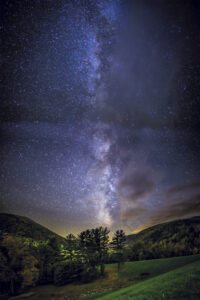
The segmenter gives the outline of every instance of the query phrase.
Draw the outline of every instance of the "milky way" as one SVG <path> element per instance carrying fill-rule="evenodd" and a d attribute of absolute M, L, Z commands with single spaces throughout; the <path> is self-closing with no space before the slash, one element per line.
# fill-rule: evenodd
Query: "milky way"
<path fill-rule="evenodd" d="M 3 72 L 1 110 L 1 175 L 0 179 L 1 193 L 0 208 L 2 212 L 8 212 L 28 216 L 64 236 L 67 232 L 78 232 L 89 227 L 104 225 L 111 229 L 122 228 L 129 232 L 157 223 L 200 214 L 200 183 L 199 178 L 200 146 L 199 131 L 200 96 L 199 92 L 200 80 L 200 50 L 199 21 L 200 5 L 196 0 L 170 1 L 125 1 L 120 0 L 78 1 L 20 1 L 10 0 L 3 2 L 2 43 L 2 52 L 1 65 Z"/>

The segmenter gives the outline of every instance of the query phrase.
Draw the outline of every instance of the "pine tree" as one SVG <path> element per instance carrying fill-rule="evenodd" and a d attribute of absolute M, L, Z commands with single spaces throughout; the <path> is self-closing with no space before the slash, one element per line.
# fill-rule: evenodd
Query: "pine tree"
<path fill-rule="evenodd" d="M 94 242 L 95 246 L 95 250 L 97 253 L 98 260 L 100 267 L 102 277 L 103 276 L 105 272 L 105 261 L 108 251 L 108 246 L 109 238 L 108 233 L 109 235 L 109 231 L 106 226 L 104 229 L 103 227 L 100 227 L 92 230 L 92 235 Z"/>
<path fill-rule="evenodd" d="M 123 260 L 123 252 L 124 246 L 126 239 L 126 238 L 125 234 L 123 230 L 117 230 L 115 233 L 114 237 L 112 239 L 113 250 L 115 251 L 117 255 L 118 267 L 118 271 L 119 271 L 121 263 Z"/>
<path fill-rule="evenodd" d="M 81 253 L 82 253 L 84 262 L 94 269 L 99 264 L 101 272 L 101 275 L 104 275 L 104 267 L 105 261 L 107 254 L 108 251 L 109 231 L 107 228 L 99 227 L 94 229 L 81 232 L 79 236 L 79 242 Z"/>

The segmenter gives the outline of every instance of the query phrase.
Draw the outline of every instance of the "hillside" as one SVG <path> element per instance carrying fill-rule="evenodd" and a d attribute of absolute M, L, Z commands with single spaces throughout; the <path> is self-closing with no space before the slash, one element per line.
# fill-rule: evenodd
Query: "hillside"
<path fill-rule="evenodd" d="M 44 241 L 55 237 L 58 242 L 64 242 L 64 238 L 55 233 L 43 226 L 26 217 L 16 215 L 12 214 L 3 213 L 1 214 L 0 215 L 0 231 L 3 233 L 12 234 L 28 238 L 31 238 L 35 240 L 42 240 Z"/>
<path fill-rule="evenodd" d="M 177 220 L 169 222 L 156 225 L 143 230 L 136 234 L 132 234 L 127 236 L 126 238 L 126 242 L 127 244 L 131 244 L 138 241 L 146 241 L 154 243 L 154 242 L 158 242 L 164 239 L 169 239 L 173 237 L 174 237 L 175 240 L 177 234 L 177 238 L 180 231 L 181 231 L 183 235 L 193 237 L 197 235 L 199 235 L 200 229 L 200 216 L 196 216 L 198 217 L 194 217 L 187 219 Z"/>

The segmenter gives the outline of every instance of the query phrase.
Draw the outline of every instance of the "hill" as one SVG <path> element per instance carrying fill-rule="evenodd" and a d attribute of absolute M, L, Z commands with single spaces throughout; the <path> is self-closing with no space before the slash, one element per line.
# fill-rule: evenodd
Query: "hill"
<path fill-rule="evenodd" d="M 0 232 L 13 235 L 29 238 L 36 240 L 40 240 L 45 241 L 49 239 L 54 238 L 59 242 L 62 243 L 64 242 L 64 238 L 55 233 L 43 226 L 26 217 L 16 215 L 12 214 L 3 213 L 1 214 L 0 215 Z"/>
<path fill-rule="evenodd" d="M 152 226 L 139 232 L 140 233 L 128 235 L 126 238 L 126 242 L 127 244 L 131 244 L 140 240 L 141 241 L 142 240 L 154 242 L 158 242 L 164 239 L 167 239 L 172 237 L 173 235 L 175 239 L 176 234 L 181 233 L 179 232 L 184 230 L 184 236 L 188 235 L 188 233 L 192 234 L 193 233 L 197 233 L 197 235 L 200 231 L 200 216 L 189 218 L 187 219 L 177 220 Z"/>
<path fill-rule="evenodd" d="M 161 224 L 150 227 L 138 233 L 139 234 L 128 235 L 126 240 L 127 246 L 127 260 L 140 260 L 157 258 L 196 254 L 200 253 L 200 217 L 194 217 L 189 219 L 179 220 Z"/>

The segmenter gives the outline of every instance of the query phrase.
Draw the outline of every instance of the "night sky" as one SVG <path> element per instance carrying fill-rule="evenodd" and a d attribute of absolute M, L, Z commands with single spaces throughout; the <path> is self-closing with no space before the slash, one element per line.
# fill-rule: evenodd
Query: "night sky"
<path fill-rule="evenodd" d="M 58 0 L 3 0 L 1 4 L 1 57 L 0 61 L 2 70 L 0 112 L 0 164 L 1 168 L 0 185 L 0 211 L 26 216 L 64 236 L 68 232 L 77 233 L 84 229 L 102 225 L 114 230 L 122 227 L 126 233 L 134 232 L 151 225 L 166 221 L 200 215 L 200 1 L 196 0 Z"/>

